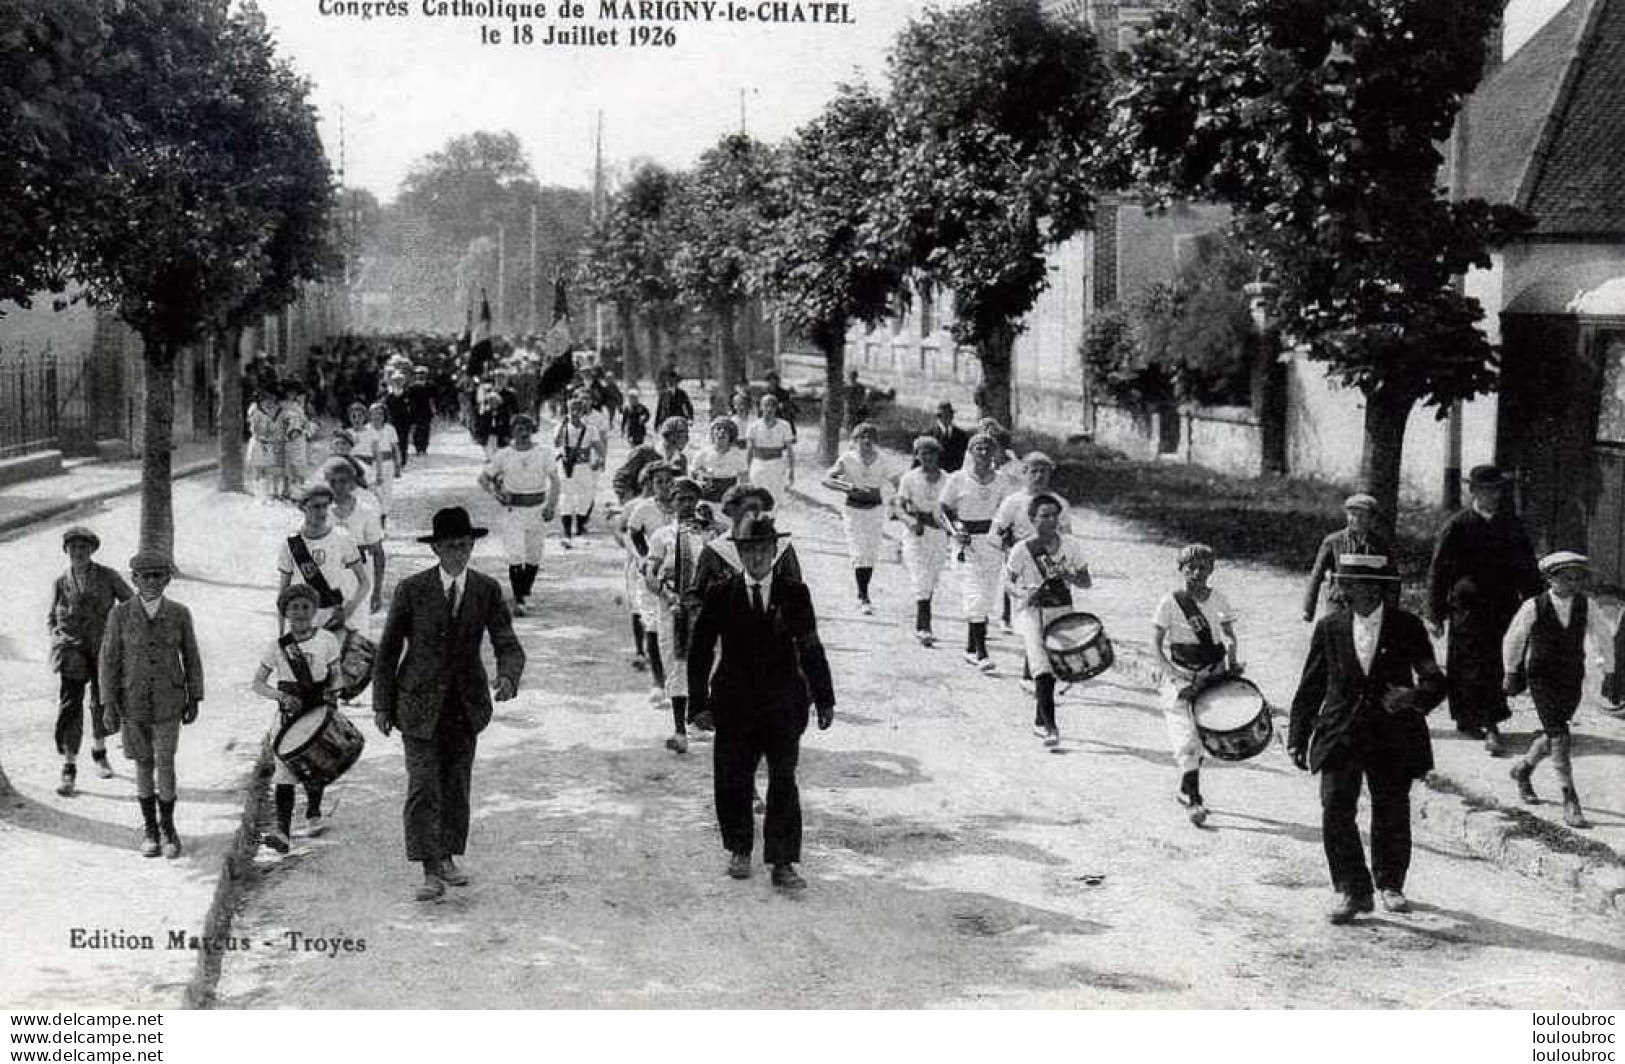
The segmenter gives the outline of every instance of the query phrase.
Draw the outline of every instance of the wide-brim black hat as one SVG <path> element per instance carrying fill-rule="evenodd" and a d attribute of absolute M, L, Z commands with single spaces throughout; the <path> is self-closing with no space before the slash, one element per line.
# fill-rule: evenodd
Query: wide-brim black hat
<path fill-rule="evenodd" d="M 462 507 L 447 507 L 439 510 L 434 514 L 431 533 L 426 536 L 417 537 L 418 542 L 431 544 L 444 540 L 467 537 L 476 539 L 487 536 L 489 529 L 472 525 L 468 512 Z"/>
<path fill-rule="evenodd" d="M 740 524 L 731 538 L 734 543 L 741 544 L 770 542 L 789 537 L 789 532 L 778 532 L 771 514 L 753 514 L 747 516 Z"/>

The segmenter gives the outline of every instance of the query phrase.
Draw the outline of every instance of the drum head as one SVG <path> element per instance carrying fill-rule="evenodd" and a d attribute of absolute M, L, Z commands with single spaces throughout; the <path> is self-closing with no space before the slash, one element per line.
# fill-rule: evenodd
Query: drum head
<path fill-rule="evenodd" d="M 1099 637 L 1103 626 L 1098 618 L 1089 613 L 1076 613 L 1055 619 L 1044 630 L 1044 643 L 1047 649 L 1063 652 L 1089 645 Z"/>
<path fill-rule="evenodd" d="M 1255 720 L 1264 706 L 1264 699 L 1256 686 L 1244 680 L 1234 678 L 1223 681 L 1204 690 L 1197 696 L 1194 709 L 1197 724 L 1204 729 L 1220 733 L 1233 731 L 1245 727 Z"/>
<path fill-rule="evenodd" d="M 295 753 L 306 745 L 322 729 L 329 711 L 325 708 L 318 708 L 306 712 L 288 724 L 278 736 L 276 744 L 276 753 L 280 756 L 285 756 Z"/>

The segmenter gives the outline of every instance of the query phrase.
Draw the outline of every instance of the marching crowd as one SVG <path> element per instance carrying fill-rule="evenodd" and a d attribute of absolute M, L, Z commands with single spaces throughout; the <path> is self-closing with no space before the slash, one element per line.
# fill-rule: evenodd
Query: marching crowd
<path fill-rule="evenodd" d="M 364 739 L 338 707 L 370 685 L 378 732 L 401 732 L 406 764 L 405 856 L 423 867 L 422 901 L 463 884 L 476 741 L 497 702 L 516 697 L 526 660 L 510 618 L 530 614 L 549 524 L 558 519 L 564 549 L 587 537 L 596 512 L 623 554 L 632 668 L 650 677 L 650 702 L 670 708 L 674 753 L 711 741 L 716 814 L 732 877 L 751 876 L 756 812 L 763 813 L 763 856 L 777 887 L 800 889 L 801 808 L 795 777 L 799 740 L 813 715 L 822 729 L 834 721 L 835 691 L 809 591 L 777 506 L 797 477 L 790 395 L 774 377 L 759 395 L 744 386 L 714 400 L 702 447 L 690 450 L 694 408 L 674 371 L 660 374 L 652 408 L 597 370 L 512 349 L 469 371 L 437 344 L 344 341 L 311 374 L 318 387 L 283 386 L 257 372 L 247 456 L 262 500 L 294 499 L 302 518 L 278 547 L 280 631 L 261 654 L 251 686 L 272 703 L 276 766 L 265 846 L 287 852 L 300 789 L 307 835 L 323 831 L 323 790 L 352 765 Z M 1587 671 L 1615 669 L 1613 608 L 1586 595 L 1586 558 L 1563 550 L 1538 559 L 1505 501 L 1505 476 L 1489 465 L 1470 474 L 1471 502 L 1442 529 L 1430 569 L 1427 621 L 1399 607 L 1397 570 L 1368 494 L 1346 500 L 1347 525 L 1322 541 L 1307 584 L 1302 618 L 1316 625 L 1287 723 L 1286 748 L 1296 766 L 1319 775 L 1324 847 L 1337 899 L 1328 918 L 1342 924 L 1375 906 L 1403 913 L 1410 852 L 1409 787 L 1433 765 L 1426 713 L 1446 700 L 1458 728 L 1501 756 L 1508 696 L 1531 693 L 1543 731 L 1508 771 L 1522 801 L 1537 802 L 1533 773 L 1549 757 L 1570 826 L 1587 827 L 1574 781 L 1569 728 Z M 896 542 L 913 600 L 912 634 L 923 649 L 935 646 L 934 593 L 947 566 L 959 570 L 966 665 L 993 675 L 987 632 L 994 620 L 1020 640 L 1035 734 L 1046 747 L 1058 745 L 1057 686 L 1087 683 L 1114 664 L 1103 621 L 1084 609 L 1091 584 L 1089 545 L 1073 533 L 1068 502 L 1053 486 L 1054 461 L 1037 450 L 1018 459 L 1002 426 L 988 418 L 967 434 L 946 402 L 905 465 L 880 449 L 876 425 L 860 420 L 821 483 L 838 493 L 858 611 L 876 612 L 873 576 L 889 538 Z M 49 624 L 60 693 L 55 742 L 63 763 L 59 794 L 72 795 L 87 712 L 96 769 L 111 777 L 105 739 L 117 731 L 135 771 L 145 855 L 177 857 L 174 756 L 180 731 L 203 701 L 203 670 L 188 610 L 166 596 L 171 560 L 144 550 L 129 562 L 135 588 L 92 559 L 99 538 L 78 525 L 63 534 L 68 567 L 56 581 Z M 1207 759 L 1245 760 L 1266 750 L 1274 730 L 1269 704 L 1244 675 L 1237 609 L 1212 579 L 1221 558 L 1198 542 L 1179 551 L 1176 577 L 1148 613 L 1178 800 L 1195 826 L 1208 819 L 1200 772 Z M 424 536 L 438 563 L 397 583 L 375 645 L 368 616 L 383 611 L 392 484 L 429 447 L 436 419 L 460 419 L 487 456 L 474 484 L 497 501 L 508 588 L 468 565 L 481 529 L 462 506 L 439 510 Z M 1355 818 L 1362 785 L 1371 795 L 1371 859 L 1368 866 Z M 328 455 L 316 464 L 310 446 L 329 420 Z M 486 638 L 496 654 L 494 686 L 480 661 Z M 1436 664 L 1430 633 L 1447 639 L 1446 668 Z M 605 485 L 616 437 L 628 448 Z M 765 803 L 754 784 L 762 760 L 768 775 Z"/>

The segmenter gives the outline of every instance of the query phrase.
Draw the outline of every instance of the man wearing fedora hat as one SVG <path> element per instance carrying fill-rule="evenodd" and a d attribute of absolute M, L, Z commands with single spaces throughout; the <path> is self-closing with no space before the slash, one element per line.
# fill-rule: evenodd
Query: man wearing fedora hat
<path fill-rule="evenodd" d="M 776 531 L 771 515 L 745 518 L 732 537 L 743 570 L 707 591 L 694 626 L 687 665 L 691 707 L 696 714 L 709 712 L 716 725 L 713 761 L 715 806 L 723 843 L 730 855 L 728 874 L 735 879 L 749 878 L 754 841 L 753 782 L 757 764 L 766 757 L 769 779 L 763 831 L 764 855 L 776 887 L 793 890 L 807 885 L 794 866 L 800 859 L 802 824 L 796 773 L 800 738 L 809 721 L 809 705 L 816 705 L 820 730 L 833 723 L 835 702 L 829 666 L 817 632 L 815 615 L 807 586 L 774 570 L 774 563 L 783 534 Z"/>
<path fill-rule="evenodd" d="M 1329 614 L 1316 625 L 1291 712 L 1287 747 L 1295 766 L 1320 775 L 1323 843 L 1337 900 L 1327 916 L 1333 924 L 1347 923 L 1360 913 L 1373 911 L 1373 886 L 1389 912 L 1409 911 L 1404 892 L 1411 851 L 1409 788 L 1434 766 L 1425 714 L 1445 698 L 1445 681 L 1420 618 L 1386 602 L 1385 586 L 1394 582 L 1388 558 L 1380 555 L 1343 555 L 1337 560 L 1336 579 L 1342 585 L 1349 609 Z M 1356 819 L 1362 780 L 1369 791 L 1371 806 L 1371 866 L 1367 866 Z"/>
<path fill-rule="evenodd" d="M 50 643 L 50 665 L 59 676 L 58 710 L 55 728 L 55 746 L 63 761 L 57 793 L 68 797 L 75 792 L 77 777 L 76 758 L 83 740 L 86 694 L 88 688 L 92 735 L 91 757 L 103 779 L 113 777 L 104 741 L 109 732 L 101 720 L 98 656 L 108 614 L 116 603 L 128 600 L 134 594 L 126 581 L 114 570 L 91 560 L 101 541 L 91 529 L 77 525 L 64 531 L 61 545 L 69 560 L 68 568 L 53 583 L 52 602 L 47 621 Z"/>
<path fill-rule="evenodd" d="M 403 816 L 407 859 L 423 866 L 424 880 L 417 893 L 418 900 L 438 900 L 449 886 L 464 886 L 470 881 L 454 860 L 465 852 L 470 816 L 471 777 L 478 735 L 491 720 L 493 696 L 481 657 L 481 638 L 489 636 L 496 662 L 495 702 L 515 698 L 526 659 L 497 581 L 469 567 L 474 545 L 488 530 L 472 525 L 466 509 L 452 506 L 435 512 L 431 533 L 418 539 L 430 545 L 439 563 L 398 583 L 377 649 L 373 682 L 374 723 L 385 736 L 398 726 L 402 734 L 407 772 L 407 792 Z"/>
<path fill-rule="evenodd" d="M 1428 594 L 1429 627 L 1437 636 L 1448 620 L 1447 663 L 1449 711 L 1460 733 L 1483 740 L 1492 757 L 1504 752 L 1498 726 L 1511 716 L 1503 689 L 1502 640 L 1521 602 L 1540 593 L 1543 587 L 1532 546 L 1520 521 L 1503 505 L 1506 479 L 1501 470 L 1491 464 L 1472 468 L 1468 478 L 1470 505 L 1453 515 L 1441 529 L 1430 566 Z"/>

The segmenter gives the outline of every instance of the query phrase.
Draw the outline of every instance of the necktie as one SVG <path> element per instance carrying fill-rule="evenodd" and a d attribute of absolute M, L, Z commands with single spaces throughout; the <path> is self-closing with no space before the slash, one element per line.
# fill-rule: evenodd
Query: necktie
<path fill-rule="evenodd" d="M 458 605 L 457 586 L 455 581 L 447 585 L 446 596 L 448 611 L 451 616 L 455 617 Z"/>
<path fill-rule="evenodd" d="M 755 611 L 760 615 L 765 614 L 765 608 L 760 584 L 752 584 L 751 589 L 752 601 Z"/>

